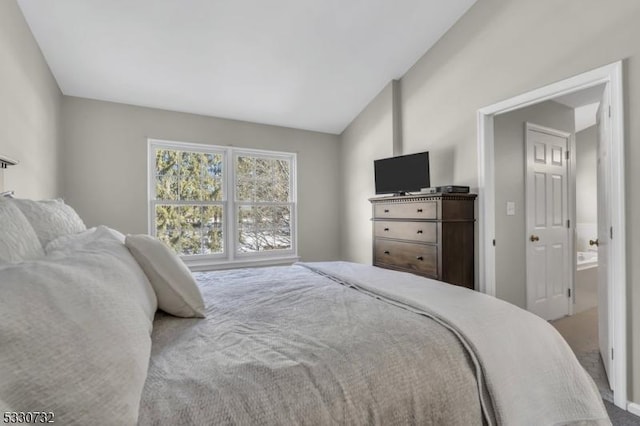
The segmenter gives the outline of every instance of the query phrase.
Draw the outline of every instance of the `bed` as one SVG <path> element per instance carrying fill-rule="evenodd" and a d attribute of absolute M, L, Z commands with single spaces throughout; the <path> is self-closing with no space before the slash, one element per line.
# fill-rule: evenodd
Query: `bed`
<path fill-rule="evenodd" d="M 67 208 L 63 220 L 51 219 L 65 209 L 58 203 L 34 215 L 41 205 L 20 206 L 27 222 L 19 220 L 11 201 L 0 200 L 0 292 L 0 313 L 0 408 L 7 413 L 50 412 L 57 423 L 126 425 L 299 424 L 551 425 L 556 424 L 606 425 L 610 423 L 596 387 L 559 334 L 543 320 L 516 307 L 486 295 L 416 276 L 348 262 L 302 263 L 293 266 L 197 273 L 195 290 L 204 304 L 189 314 L 187 305 L 168 305 L 168 288 L 157 287 L 155 273 L 181 280 L 171 262 L 142 260 L 123 235 L 104 226 L 87 230 Z M 25 242 L 28 222 L 36 241 Z"/>

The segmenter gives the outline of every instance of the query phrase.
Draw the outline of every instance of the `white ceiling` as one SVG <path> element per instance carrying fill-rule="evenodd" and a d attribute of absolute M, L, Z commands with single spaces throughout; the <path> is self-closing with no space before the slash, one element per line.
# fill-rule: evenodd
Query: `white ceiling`
<path fill-rule="evenodd" d="M 604 83 L 593 87 L 585 89 L 555 98 L 553 100 L 566 106 L 573 108 L 581 107 L 587 105 L 600 102 L 605 85 Z"/>
<path fill-rule="evenodd" d="M 400 78 L 477 0 L 81 0 L 17 0 L 63 93 L 68 95 L 339 134 L 390 80 Z"/>
<path fill-rule="evenodd" d="M 578 132 L 596 124 L 596 115 L 602 96 L 605 84 L 601 84 L 590 88 L 585 89 L 559 97 L 552 99 L 555 101 L 569 107 L 574 108 L 575 122 L 575 132 Z"/>

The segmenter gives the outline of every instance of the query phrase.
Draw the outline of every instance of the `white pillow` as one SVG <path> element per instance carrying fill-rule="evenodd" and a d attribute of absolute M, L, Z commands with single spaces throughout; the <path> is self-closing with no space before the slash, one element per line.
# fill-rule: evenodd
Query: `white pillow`
<path fill-rule="evenodd" d="M 150 357 L 152 321 L 147 310 L 136 295 L 135 285 L 150 286 L 144 274 L 126 248 L 109 233 L 95 232 L 84 237 L 85 245 L 77 241 L 66 249 L 59 247 L 51 256 L 18 264 L 0 266 L 0 311 L 2 315 L 0 326 L 0 405 L 13 411 L 27 411 L 40 410 L 55 413 L 54 423 L 84 425 L 100 423 L 106 425 L 136 425 Z"/>
<path fill-rule="evenodd" d="M 27 219 L 19 209 L 11 202 L 0 199 L 0 263 L 13 263 L 31 259 L 39 258 L 44 256 L 43 248 L 37 237 L 33 228 Z"/>
<path fill-rule="evenodd" d="M 54 261 L 58 259 L 64 259 L 88 255 L 99 255 L 105 261 L 113 262 L 119 266 L 112 269 L 112 275 L 121 274 L 120 280 L 126 283 L 126 287 L 121 289 L 127 293 L 127 297 L 138 304 L 149 320 L 149 326 L 151 330 L 153 320 L 158 307 L 156 294 L 145 273 L 131 253 L 117 236 L 118 232 L 105 226 L 99 226 L 80 233 L 59 237 L 46 246 L 45 251 L 47 259 Z M 124 270 L 127 275 L 122 275 Z"/>
<path fill-rule="evenodd" d="M 125 243 L 146 274 L 157 295 L 158 303 L 158 308 L 170 314 L 181 317 L 204 317 L 204 302 L 200 291 L 192 274 L 182 260 L 166 245 L 156 238 L 146 235 L 127 235 Z"/>
<path fill-rule="evenodd" d="M 73 208 L 67 205 L 61 200 L 48 200 L 38 201 L 23 199 L 13 199 L 9 201 L 16 204 L 31 224 L 43 247 L 59 236 L 78 233 L 86 230 L 86 226 Z"/>

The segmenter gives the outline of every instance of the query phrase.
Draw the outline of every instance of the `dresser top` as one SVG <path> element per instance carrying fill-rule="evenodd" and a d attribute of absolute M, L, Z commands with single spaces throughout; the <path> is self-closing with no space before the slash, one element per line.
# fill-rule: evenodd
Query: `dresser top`
<path fill-rule="evenodd" d="M 477 196 L 476 194 L 468 193 L 433 193 L 429 194 L 425 193 L 419 193 L 417 194 L 398 196 L 383 196 L 370 198 L 369 201 L 373 203 L 380 202 L 403 202 L 412 201 L 435 200 L 475 200 Z"/>

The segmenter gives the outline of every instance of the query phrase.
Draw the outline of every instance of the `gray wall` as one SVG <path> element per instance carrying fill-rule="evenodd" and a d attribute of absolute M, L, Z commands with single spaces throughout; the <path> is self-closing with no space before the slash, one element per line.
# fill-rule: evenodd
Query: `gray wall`
<path fill-rule="evenodd" d="M 147 139 L 152 138 L 294 152 L 298 154 L 298 233 L 299 253 L 304 260 L 333 260 L 339 258 L 339 231 L 338 204 L 339 197 L 338 136 L 250 123 L 70 97 L 63 97 L 63 137 L 65 152 L 63 179 L 65 199 L 74 207 L 89 226 L 105 224 L 126 233 L 147 233 Z"/>
<path fill-rule="evenodd" d="M 567 132 L 574 133 L 574 109 L 552 101 L 543 103 L 498 116 L 494 119 L 495 160 L 496 264 L 496 296 L 526 309 L 526 244 L 525 187 L 525 123 L 527 122 Z M 516 202 L 516 214 L 511 217 L 506 214 L 506 201 Z"/>
<path fill-rule="evenodd" d="M 392 84 L 390 83 L 383 89 L 342 135 L 342 141 L 340 154 L 342 174 L 341 244 L 343 260 L 366 263 L 372 263 L 372 226 L 370 219 L 372 212 L 372 208 L 368 199 L 375 195 L 373 160 L 393 156 L 393 125 L 392 102 Z"/>
<path fill-rule="evenodd" d="M 592 126 L 576 133 L 576 217 L 577 223 L 597 223 L 597 126 Z"/>
<path fill-rule="evenodd" d="M 640 255 L 640 192 L 633 189 L 632 183 L 640 181 L 640 168 L 631 166 L 640 162 L 640 120 L 635 119 L 640 113 L 640 34 L 640 2 L 633 0 L 606 2 L 599 0 L 510 0 L 480 0 L 401 78 L 403 143 L 405 153 L 430 150 L 433 164 L 432 179 L 433 184 L 448 183 L 477 186 L 477 147 L 476 114 L 480 108 L 551 83 L 624 58 L 626 162 L 627 193 L 627 216 L 628 268 L 629 355 L 631 380 L 630 395 L 635 402 L 640 402 L 640 310 L 634 307 L 640 306 L 640 262 L 634 262 Z M 352 126 L 367 126 L 362 119 L 357 119 L 346 132 L 352 135 L 342 139 L 346 145 L 377 144 L 368 150 L 385 150 L 390 141 L 369 137 L 371 131 L 361 127 L 355 136 L 350 130 Z M 369 173 L 369 158 L 356 159 L 348 167 L 349 179 L 365 179 L 358 176 Z M 369 251 L 370 247 L 355 247 L 360 237 L 359 231 L 346 227 L 343 241 L 359 253 Z M 350 217 L 349 222 L 368 221 L 371 213 L 363 210 L 357 217 Z M 347 250 L 346 255 L 353 259 L 364 256 Z M 378 125 L 370 122 L 369 129 Z"/>
<path fill-rule="evenodd" d="M 587 251 L 594 248 L 589 245 L 589 240 L 596 239 L 598 235 L 597 218 L 597 140 L 598 127 L 594 125 L 581 131 L 576 133 L 576 250 L 579 251 Z"/>
<path fill-rule="evenodd" d="M 0 4 L 0 155 L 5 155 L 20 161 L 20 165 L 11 167 L 4 171 L 4 188 L 16 190 L 18 196 L 28 198 L 49 198 L 61 195 L 60 180 L 60 157 L 59 130 L 61 93 L 27 24 L 15 0 L 2 0 Z M 0 189 L 2 186 L 2 171 L 0 171 Z"/>

